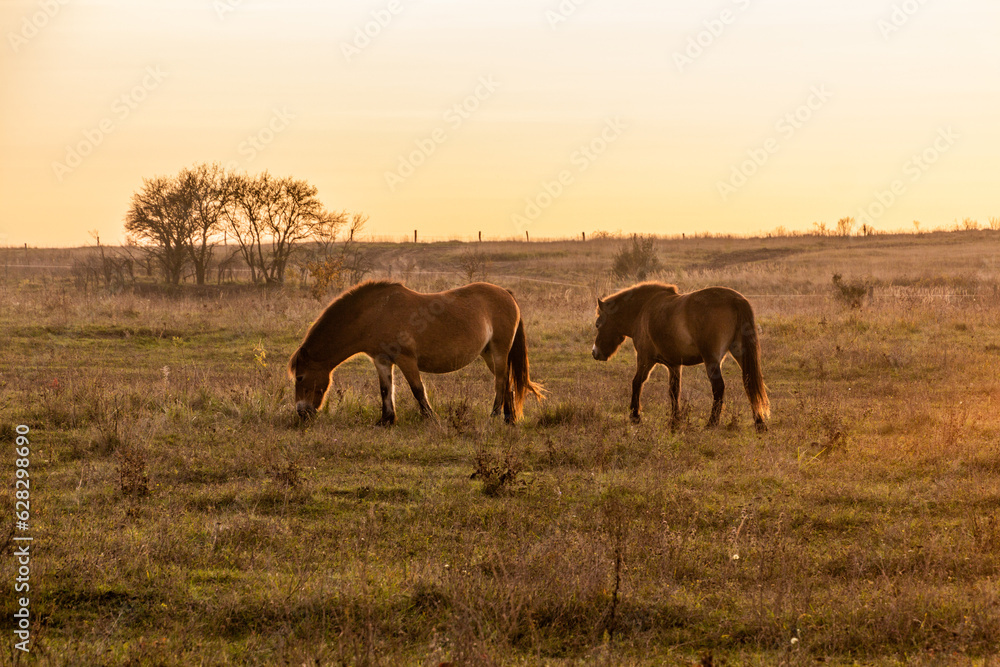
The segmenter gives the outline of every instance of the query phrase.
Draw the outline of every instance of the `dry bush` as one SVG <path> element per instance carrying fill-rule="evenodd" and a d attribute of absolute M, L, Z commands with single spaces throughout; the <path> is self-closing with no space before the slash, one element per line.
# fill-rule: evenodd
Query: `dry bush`
<path fill-rule="evenodd" d="M 299 489 L 302 484 L 301 470 L 295 461 L 289 461 L 283 465 L 276 463 L 272 463 L 270 470 L 270 476 L 273 481 L 280 486 L 292 490 Z"/>
<path fill-rule="evenodd" d="M 114 454 L 117 466 L 120 489 L 124 497 L 140 498 L 149 495 L 149 479 L 145 455 L 140 446 L 133 443 L 122 443 L 115 450 Z"/>
<path fill-rule="evenodd" d="M 632 526 L 636 515 L 642 511 L 640 503 L 628 488 L 618 487 L 607 491 L 601 501 L 602 531 L 609 554 L 612 576 L 611 599 L 606 615 L 605 628 L 612 641 L 618 628 L 618 609 L 624 571 L 629 554 L 628 547 L 631 538 Z"/>
<path fill-rule="evenodd" d="M 460 400 L 447 403 L 441 409 L 444 415 L 445 422 L 456 432 L 460 434 L 464 434 L 471 433 L 476 431 L 476 417 L 469 399 L 463 396 Z"/>
<path fill-rule="evenodd" d="M 832 280 L 835 296 L 838 300 L 852 308 L 860 308 L 871 296 L 873 289 L 869 281 L 845 281 L 840 274 L 834 274 Z"/>
<path fill-rule="evenodd" d="M 654 237 L 644 237 L 634 234 L 630 241 L 620 246 L 613 259 L 612 272 L 619 279 L 635 279 L 640 281 L 645 280 L 661 269 L 662 265 L 656 253 Z"/>
<path fill-rule="evenodd" d="M 518 485 L 518 476 L 524 469 L 523 457 L 515 440 L 509 440 L 501 453 L 492 452 L 487 440 L 483 439 L 477 443 L 474 461 L 475 469 L 469 478 L 481 481 L 483 494 L 489 496 L 497 496 L 510 491 Z"/>
<path fill-rule="evenodd" d="M 853 232 L 856 226 L 856 220 L 852 217 L 842 217 L 836 223 L 836 233 L 840 236 L 850 236 Z"/>
<path fill-rule="evenodd" d="M 472 282 L 477 279 L 483 281 L 488 280 L 490 268 L 492 267 L 493 261 L 490 255 L 478 249 L 474 251 L 469 251 L 461 254 L 457 262 L 459 268 L 468 282 Z"/>

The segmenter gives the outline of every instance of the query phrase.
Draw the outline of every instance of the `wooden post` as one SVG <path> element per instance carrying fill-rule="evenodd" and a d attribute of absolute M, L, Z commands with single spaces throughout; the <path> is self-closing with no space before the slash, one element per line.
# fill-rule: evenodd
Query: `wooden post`
<path fill-rule="evenodd" d="M 584 242 L 586 241 L 586 237 L 585 232 L 583 232 L 581 233 L 582 237 L 582 241 Z"/>
<path fill-rule="evenodd" d="M 415 228 L 414 233 L 414 241 L 415 245 L 418 241 L 417 240 L 417 231 Z"/>
<path fill-rule="evenodd" d="M 527 230 L 525 232 L 526 242 L 530 242 L 529 234 Z"/>
<path fill-rule="evenodd" d="M 480 230 L 478 233 L 478 238 L 479 242 L 482 242 L 482 233 Z"/>

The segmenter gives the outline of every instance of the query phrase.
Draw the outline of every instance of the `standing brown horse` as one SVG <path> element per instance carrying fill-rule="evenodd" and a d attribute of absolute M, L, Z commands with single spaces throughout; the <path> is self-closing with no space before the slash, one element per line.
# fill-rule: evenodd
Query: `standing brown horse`
<path fill-rule="evenodd" d="M 720 367 L 728 351 L 742 368 L 743 383 L 751 405 L 756 427 L 760 431 L 767 430 L 763 419 L 771 413 L 761 370 L 759 344 L 753 311 L 748 301 L 736 291 L 721 287 L 711 287 L 685 294 L 679 294 L 676 286 L 649 281 L 621 291 L 598 302 L 596 327 L 598 331 L 592 354 L 596 360 L 605 361 L 616 352 L 626 337 L 632 337 L 636 353 L 637 367 L 632 384 L 631 421 L 640 422 L 640 397 L 643 385 L 655 364 L 660 363 L 669 368 L 670 378 L 669 392 L 672 405 L 672 429 L 679 424 L 679 401 L 682 367 L 704 363 L 712 386 L 714 402 L 707 427 L 717 426 L 722 411 L 725 387 Z"/>
<path fill-rule="evenodd" d="M 457 371 L 481 356 L 494 375 L 496 392 L 492 413 L 497 416 L 502 408 L 506 421 L 513 422 L 520 418 L 526 393 L 530 392 L 540 399 L 543 388 L 529 379 L 529 368 L 523 323 L 518 305 L 509 291 L 488 283 L 476 283 L 443 292 L 427 294 L 417 293 L 396 282 L 371 280 L 353 287 L 331 303 L 311 326 L 289 362 L 289 373 L 295 380 L 296 410 L 302 418 L 315 414 L 327 390 L 333 369 L 350 357 L 363 352 L 372 359 L 378 372 L 382 401 L 381 426 L 395 423 L 393 366 L 399 366 L 425 416 L 433 415 L 419 372 L 442 373 Z"/>

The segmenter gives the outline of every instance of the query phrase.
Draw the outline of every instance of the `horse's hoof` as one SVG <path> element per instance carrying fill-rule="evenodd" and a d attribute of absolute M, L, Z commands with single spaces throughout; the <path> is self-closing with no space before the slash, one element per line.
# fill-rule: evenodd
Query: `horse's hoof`
<path fill-rule="evenodd" d="M 758 434 L 762 434 L 768 432 L 768 426 L 763 421 L 755 423 L 755 428 Z"/>
<path fill-rule="evenodd" d="M 382 418 L 376 422 L 376 426 L 383 427 L 389 427 L 394 425 L 395 421 L 395 417 L 394 416 L 390 418 Z"/>
<path fill-rule="evenodd" d="M 630 419 L 631 423 L 636 424 L 640 424 L 642 420 L 640 414 L 636 413 L 634 413 L 630 415 Z"/>

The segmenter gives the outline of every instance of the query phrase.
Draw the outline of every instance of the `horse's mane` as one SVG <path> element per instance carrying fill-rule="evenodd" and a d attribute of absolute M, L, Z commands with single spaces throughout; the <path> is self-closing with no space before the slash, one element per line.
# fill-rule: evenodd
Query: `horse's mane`
<path fill-rule="evenodd" d="M 320 319 L 332 308 L 339 305 L 345 305 L 362 295 L 375 290 L 393 286 L 402 286 L 401 282 L 389 280 L 366 280 L 346 290 L 333 300 L 321 316 Z"/>
<path fill-rule="evenodd" d="M 619 291 L 605 298 L 605 300 L 615 299 L 625 294 L 630 294 L 643 293 L 657 291 L 664 291 L 671 294 L 679 294 L 677 286 L 672 284 L 668 284 L 656 281 L 647 281 Z"/>
<path fill-rule="evenodd" d="M 288 369 L 290 375 L 294 375 L 296 363 L 303 352 L 307 341 L 320 329 L 324 327 L 336 316 L 351 308 L 359 299 L 373 292 L 390 287 L 403 287 L 401 282 L 389 280 L 366 280 L 346 290 L 334 299 L 330 303 L 308 329 L 299 347 L 289 360 Z"/>

